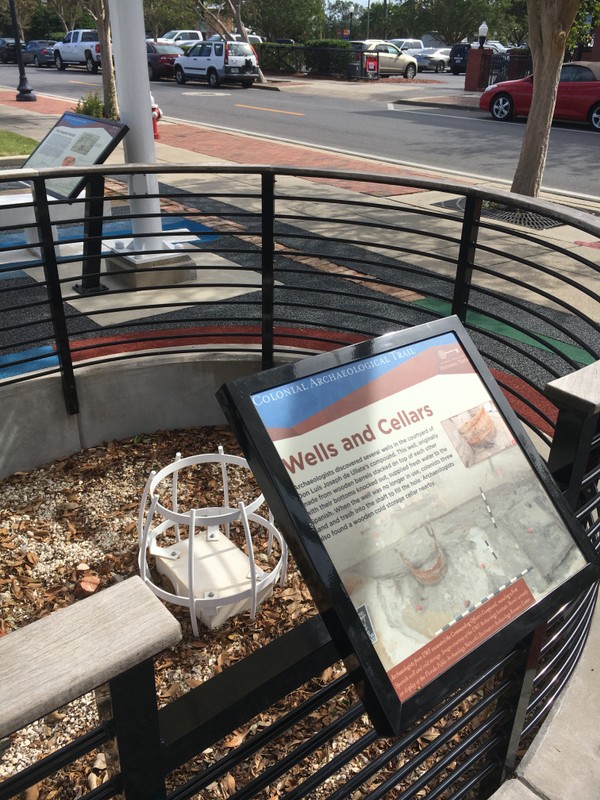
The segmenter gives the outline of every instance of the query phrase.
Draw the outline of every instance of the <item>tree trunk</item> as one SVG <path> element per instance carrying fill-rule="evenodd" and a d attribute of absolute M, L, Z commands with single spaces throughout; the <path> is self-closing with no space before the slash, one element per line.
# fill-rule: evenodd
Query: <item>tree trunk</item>
<path fill-rule="evenodd" d="M 116 82 L 112 52 L 112 46 L 110 30 L 109 9 L 106 0 L 89 0 L 85 5 L 87 10 L 94 18 L 98 34 L 98 38 L 101 48 L 101 66 L 103 93 L 104 116 L 109 119 L 118 120 L 120 115 L 118 105 L 118 100 L 116 88 Z"/>
<path fill-rule="evenodd" d="M 547 155 L 560 71 L 563 62 L 566 40 L 579 7 L 581 0 L 527 0 L 529 28 L 529 43 L 532 56 L 534 80 L 532 103 L 524 135 L 519 159 L 511 188 L 513 192 L 535 197 L 539 194 Z"/>
<path fill-rule="evenodd" d="M 99 0 L 100 12 L 98 23 L 98 34 L 101 47 L 102 79 L 104 102 L 104 110 L 106 118 L 116 119 L 120 116 L 116 86 L 116 81 L 112 51 L 112 45 L 110 31 L 109 9 L 106 0 Z"/>
<path fill-rule="evenodd" d="M 233 0 L 227 0 L 231 10 L 235 17 L 237 26 L 243 39 L 246 43 L 249 43 L 247 31 L 243 23 L 241 15 L 241 0 L 237 0 L 237 5 L 233 6 Z M 267 80 L 264 75 L 259 64 L 258 67 L 259 79 L 260 83 L 266 84 Z"/>

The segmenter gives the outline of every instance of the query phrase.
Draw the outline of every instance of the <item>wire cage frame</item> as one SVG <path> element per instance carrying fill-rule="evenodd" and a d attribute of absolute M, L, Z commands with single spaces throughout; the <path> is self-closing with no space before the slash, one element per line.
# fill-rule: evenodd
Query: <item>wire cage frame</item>
<path fill-rule="evenodd" d="M 224 623 L 227 618 L 248 611 L 253 620 L 259 605 L 272 593 L 275 584 L 284 585 L 287 577 L 288 547 L 282 535 L 275 526 L 270 511 L 267 518 L 255 512 L 266 502 L 261 492 L 249 502 L 233 499 L 228 467 L 237 467 L 252 473 L 245 458 L 228 454 L 219 445 L 217 453 L 200 454 L 184 458 L 178 452 L 174 461 L 162 469 L 150 473 L 141 497 L 138 518 L 138 564 L 140 576 L 156 596 L 164 601 L 189 608 L 193 636 L 199 637 L 198 620 L 212 629 Z M 180 472 L 201 465 L 216 466 L 221 478 L 222 506 L 180 508 Z M 266 555 L 270 559 L 276 542 L 280 554 L 269 572 L 258 565 L 255 541 L 256 529 L 267 534 Z M 242 525 L 245 551 L 232 541 L 231 526 L 239 521 Z M 153 557 L 158 575 L 167 578 L 173 587 L 172 592 L 157 583 L 150 566 Z M 169 508 L 160 498 L 160 490 L 169 492 L 171 503 Z M 166 545 L 161 543 L 165 539 L 169 540 Z"/>

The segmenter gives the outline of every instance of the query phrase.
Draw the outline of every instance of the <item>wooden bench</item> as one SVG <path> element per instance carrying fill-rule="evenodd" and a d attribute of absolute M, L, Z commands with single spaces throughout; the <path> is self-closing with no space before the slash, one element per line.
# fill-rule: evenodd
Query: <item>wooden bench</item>
<path fill-rule="evenodd" d="M 123 581 L 0 638 L 0 739 L 20 729 L 154 656 L 181 639 L 181 626 L 138 576 Z"/>

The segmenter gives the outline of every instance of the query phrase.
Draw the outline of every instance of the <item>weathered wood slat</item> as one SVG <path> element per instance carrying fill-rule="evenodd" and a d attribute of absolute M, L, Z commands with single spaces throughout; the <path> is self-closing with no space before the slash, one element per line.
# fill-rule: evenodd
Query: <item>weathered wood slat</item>
<path fill-rule="evenodd" d="M 97 594 L 0 638 L 0 739 L 91 690 L 181 640 L 181 626 L 139 577 L 133 577 L 101 591 Z"/>

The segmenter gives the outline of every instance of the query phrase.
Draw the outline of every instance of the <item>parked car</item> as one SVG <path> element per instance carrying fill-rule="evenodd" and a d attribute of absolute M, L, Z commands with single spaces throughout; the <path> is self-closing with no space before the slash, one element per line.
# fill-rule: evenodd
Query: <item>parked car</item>
<path fill-rule="evenodd" d="M 448 67 L 449 62 L 450 48 L 435 48 L 424 48 L 421 50 L 408 50 L 409 54 L 414 56 L 417 62 L 419 72 L 431 70 L 437 73 L 445 72 Z"/>
<path fill-rule="evenodd" d="M 250 44 L 259 44 L 266 40 L 259 35 L 253 34 L 248 34 L 248 40 Z M 241 34 L 233 34 L 233 39 L 236 41 L 243 41 Z"/>
<path fill-rule="evenodd" d="M 453 45 L 450 51 L 449 58 L 449 66 L 452 74 L 457 75 L 466 72 L 468 53 L 471 47 L 471 44 L 461 42 Z"/>
<path fill-rule="evenodd" d="M 420 50 L 424 49 L 424 45 L 422 40 L 403 38 L 395 38 L 386 40 L 397 46 L 401 51 L 410 50 Z"/>
<path fill-rule="evenodd" d="M 54 66 L 54 50 L 55 40 L 30 40 L 22 51 L 24 65 L 32 64 L 36 67 L 50 66 Z"/>
<path fill-rule="evenodd" d="M 366 40 L 362 41 L 350 41 L 351 47 L 358 53 L 377 53 L 379 60 L 379 73 L 382 76 L 401 75 L 405 78 L 410 79 L 415 77 L 418 71 L 416 59 L 411 55 L 405 52 L 401 52 L 396 45 L 390 43 L 382 40 Z"/>
<path fill-rule="evenodd" d="M 600 131 L 600 62 L 573 62 L 564 64 L 561 70 L 553 118 L 567 121 L 586 122 L 595 130 Z M 521 79 L 501 82 L 487 87 L 480 99 L 480 109 L 491 113 L 492 118 L 499 121 L 507 121 L 516 116 L 527 116 L 531 105 L 534 81 L 534 77 L 530 75 Z"/>
<path fill-rule="evenodd" d="M 486 40 L 483 47 L 491 49 L 496 53 L 503 54 L 508 52 L 508 48 L 500 42 L 496 40 Z M 479 42 L 475 42 L 471 43 L 471 48 L 479 48 Z"/>
<path fill-rule="evenodd" d="M 146 41 L 147 51 L 148 74 L 151 81 L 174 77 L 174 64 L 177 57 L 184 54 L 184 50 L 180 47 L 170 44 L 159 44 L 152 41 Z"/>
<path fill-rule="evenodd" d="M 479 42 L 468 43 L 464 42 L 460 42 L 453 45 L 450 52 L 449 65 L 451 72 L 455 75 L 466 72 L 468 56 L 468 51 L 472 48 L 476 49 L 480 47 Z M 486 40 L 484 47 L 492 50 L 494 58 L 505 55 L 509 50 L 501 42 L 494 40 Z"/>
<path fill-rule="evenodd" d="M 180 84 L 184 84 L 189 80 L 207 81 L 211 87 L 216 88 L 222 83 L 239 83 L 245 88 L 250 88 L 259 74 L 257 56 L 251 45 L 245 42 L 213 41 L 206 41 L 195 45 L 184 55 L 177 57 L 174 67 L 175 80 Z"/>
<path fill-rule="evenodd" d="M 0 62 L 4 64 L 11 62 L 16 63 L 16 57 L 15 38 L 4 37 L 0 39 Z M 22 49 L 25 45 L 22 43 Z"/>
<path fill-rule="evenodd" d="M 171 30 L 153 41 L 160 44 L 172 44 L 184 48 L 184 47 L 193 45 L 200 41 L 203 41 L 203 35 L 201 31 L 197 30 Z"/>

